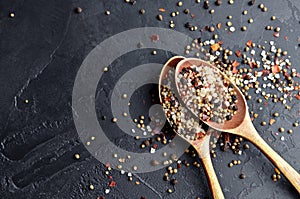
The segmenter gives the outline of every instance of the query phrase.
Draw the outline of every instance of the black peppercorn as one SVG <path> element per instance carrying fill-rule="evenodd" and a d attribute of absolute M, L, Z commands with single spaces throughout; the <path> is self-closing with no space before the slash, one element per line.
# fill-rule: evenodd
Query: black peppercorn
<path fill-rule="evenodd" d="M 175 179 L 172 179 L 171 182 L 172 185 L 175 185 L 179 182 Z"/>
<path fill-rule="evenodd" d="M 240 175 L 240 179 L 245 179 L 246 177 L 247 176 L 243 173 L 241 174 Z"/>
<path fill-rule="evenodd" d="M 204 9 L 209 9 L 210 5 L 209 6 L 209 1 L 205 1 L 204 3 L 204 7 L 203 5 Z"/>
<path fill-rule="evenodd" d="M 231 115 L 227 115 L 226 118 L 226 120 L 231 120 L 232 118 L 232 116 Z"/>

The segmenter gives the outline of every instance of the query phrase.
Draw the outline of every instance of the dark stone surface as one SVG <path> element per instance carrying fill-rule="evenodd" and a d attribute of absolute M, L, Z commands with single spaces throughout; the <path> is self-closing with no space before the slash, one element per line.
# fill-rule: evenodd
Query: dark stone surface
<path fill-rule="evenodd" d="M 154 1 L 140 0 L 134 5 L 127 4 L 122 1 L 106 1 L 100 0 L 84 1 L 44 1 L 23 1 L 0 1 L 0 77 L 1 81 L 0 116 L 0 198 L 96 198 L 102 195 L 108 184 L 107 178 L 102 172 L 105 166 L 93 158 L 87 151 L 78 136 L 73 122 L 71 102 L 73 84 L 77 71 L 85 57 L 100 42 L 117 33 L 134 28 L 151 26 L 168 28 L 169 12 L 188 8 L 197 16 L 193 19 L 182 13 L 174 19 L 177 30 L 195 38 L 200 36 L 208 38 L 209 33 L 191 32 L 183 27 L 187 21 L 202 27 L 220 22 L 225 25 L 227 15 L 232 15 L 237 28 L 247 23 L 248 18 L 253 17 L 255 22 L 249 26 L 247 32 L 236 31 L 233 35 L 224 30 L 218 32 L 225 46 L 234 49 L 244 46 L 248 38 L 263 45 L 265 40 L 276 40 L 278 46 L 288 50 L 294 67 L 300 70 L 300 53 L 297 41 L 299 35 L 300 4 L 298 0 L 269 1 L 263 3 L 268 7 L 268 13 L 263 13 L 257 7 L 259 1 L 252 7 L 248 7 L 248 1 L 237 1 L 230 7 L 225 0 L 219 8 L 210 3 L 215 10 L 215 14 L 211 15 L 202 8 L 203 3 L 197 4 L 193 1 L 184 2 L 184 7 L 177 8 L 176 1 Z M 268 159 L 251 144 L 251 149 L 239 157 L 229 152 L 218 152 L 218 157 L 213 160 L 217 174 L 226 198 L 299 198 L 298 194 L 285 178 L 274 184 L 270 177 L 273 173 L 273 166 Z M 113 176 L 118 185 L 104 198 L 139 198 L 143 195 L 147 198 L 182 198 L 211 197 L 203 170 L 191 166 L 182 168 L 176 176 L 178 181 L 171 195 L 165 191 L 173 186 L 163 180 L 164 169 L 154 172 L 134 175 L 134 181 L 138 179 L 142 182 L 139 186 L 129 181 L 117 171 L 113 171 Z M 294 121 L 299 120 L 299 102 L 294 102 L 292 110 L 288 112 L 282 105 L 272 103 L 265 107 L 255 102 L 258 97 L 253 94 L 253 100 L 249 102 L 249 109 L 259 113 L 259 117 L 254 123 L 263 138 L 299 172 L 300 166 L 300 141 L 299 126 L 292 135 L 284 134 L 286 141 L 282 141 L 274 134 L 281 125 L 288 129 Z M 107 96 L 97 104 L 100 114 L 109 113 L 110 84 L 115 83 L 124 72 L 142 63 L 163 63 L 173 55 L 167 52 L 159 51 L 157 56 L 151 56 L 151 49 L 129 53 L 115 61 L 110 67 L 122 67 L 122 70 L 116 70 L 106 79 L 99 80 L 99 88 L 102 84 L 108 88 Z M 260 121 L 267 120 L 275 110 L 281 113 L 280 120 L 273 126 L 263 127 L 259 125 Z M 271 32 L 265 31 L 264 27 L 270 24 L 281 27 L 281 35 L 279 39 L 274 39 Z M 138 149 L 140 143 L 128 136 L 123 148 Z M 159 7 L 164 7 L 167 11 L 164 15 L 165 20 L 161 22 L 155 19 Z M 142 88 L 137 94 L 135 104 L 140 103 L 139 99 L 150 94 Z M 242 160 L 242 164 L 233 168 L 226 166 L 230 161 L 238 158 Z M 100 123 L 108 130 L 116 127 L 108 121 Z M 132 109 L 133 114 L 147 114 L 146 110 Z M 78 15 L 73 11 L 79 5 L 84 11 Z M 80 152 L 81 159 L 76 161 L 72 156 Z M 87 189 L 90 183 L 95 184 L 94 192 Z M 143 16 L 138 13 L 141 7 L 147 11 Z M 240 180 L 239 176 L 244 171 L 247 179 Z M 269 21 L 272 15 L 277 15 L 277 20 L 273 22 Z M 245 9 L 249 11 L 247 16 L 242 16 L 241 12 Z M 9 18 L 10 11 L 15 13 L 15 18 Z M 192 161 L 186 154 L 180 158 Z M 103 13 L 110 9 L 111 15 L 107 16 Z M 135 142 L 134 146 L 126 146 L 131 142 Z M 28 104 L 24 103 L 25 98 L 29 100 Z M 282 37 L 288 36 L 288 42 Z M 118 135 L 114 140 L 118 144 Z"/>

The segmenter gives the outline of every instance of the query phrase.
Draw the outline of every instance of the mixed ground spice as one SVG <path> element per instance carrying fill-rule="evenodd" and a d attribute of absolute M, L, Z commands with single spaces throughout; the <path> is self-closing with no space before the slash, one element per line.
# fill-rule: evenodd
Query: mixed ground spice
<path fill-rule="evenodd" d="M 183 68 L 176 79 L 178 87 L 179 92 L 183 100 L 183 101 L 190 110 L 203 121 L 210 121 L 219 123 L 223 123 L 226 121 L 231 120 L 233 115 L 237 112 L 238 108 L 236 104 L 238 100 L 238 98 L 231 82 L 224 77 L 218 70 L 209 66 L 204 63 L 200 66 L 192 65 L 192 66 Z"/>
<path fill-rule="evenodd" d="M 274 41 L 255 42 L 250 39 L 246 42 L 243 49 L 227 49 L 220 37 L 226 37 L 226 35 L 218 35 L 218 30 L 227 30 L 229 35 L 239 31 L 246 32 L 255 19 L 249 16 L 249 11 L 245 8 L 240 15 L 248 18 L 247 23 L 237 28 L 233 23 L 233 15 L 226 16 L 226 23 L 216 22 L 212 25 L 200 27 L 192 20 L 183 24 L 178 24 L 171 18 L 179 17 L 183 14 L 193 19 L 197 16 L 185 7 L 183 0 L 176 3 L 179 11 L 170 11 L 158 6 L 156 17 L 152 20 L 164 21 L 168 20 L 168 26 L 172 29 L 178 26 L 183 26 L 190 31 L 208 32 L 212 39 L 205 40 L 196 37 L 192 44 L 185 45 L 185 56 L 200 57 L 215 65 L 239 87 L 247 100 L 267 106 L 270 101 L 281 105 L 289 111 L 294 103 L 299 103 L 300 97 L 299 72 L 292 65 L 288 52 L 276 44 L 275 39 L 289 40 L 287 36 L 283 37 L 284 33 L 281 28 L 266 24 L 263 28 L 274 36 Z M 194 109 L 203 121 L 212 120 L 220 123 L 230 119 L 237 109 L 235 105 L 236 99 L 230 84 L 220 76 L 214 77 L 214 71 L 204 67 L 193 66 L 181 72 L 180 81 L 180 89 L 182 89 L 184 103 Z M 163 107 L 168 110 L 166 113 L 170 120 L 170 124 L 177 132 L 189 139 L 196 139 L 195 135 L 185 133 L 199 131 L 205 134 L 205 130 L 200 130 L 204 125 L 191 116 L 181 106 L 172 90 L 168 89 L 169 85 L 162 88 L 164 99 Z M 217 156 L 215 151 L 218 146 L 224 151 L 229 150 L 238 155 L 236 159 L 229 162 L 227 166 L 231 167 L 242 164 L 238 156 L 251 147 L 240 137 L 222 133 L 218 140 L 218 132 L 212 132 L 214 136 L 211 142 L 211 154 L 213 158 Z M 134 119 L 137 128 L 151 132 L 154 138 L 142 140 L 135 136 L 135 142 L 141 142 L 140 146 L 151 153 L 155 153 L 159 143 L 168 144 L 169 140 L 165 137 L 165 132 L 155 132 L 155 127 L 151 127 L 145 124 L 145 116 L 141 115 L 139 119 Z M 175 163 L 168 167 L 163 177 L 173 188 L 178 183 L 176 176 L 182 166 L 192 166 L 201 167 L 196 153 L 192 147 L 185 152 L 196 159 L 193 163 L 175 158 L 171 161 L 162 163 L 155 160 L 151 161 L 153 165 Z M 224 1 L 220 0 L 210 1 L 196 0 L 195 3 L 204 7 L 202 11 L 212 15 L 218 11 L 214 10 L 223 4 L 228 4 L 234 6 L 234 0 Z M 97 198 L 102 199 L 118 184 L 112 178 L 112 169 L 108 163 L 104 172 L 108 177 L 108 182 L 103 194 Z M 295 120 L 292 125 L 286 129 L 282 127 L 274 130 L 276 135 L 280 135 L 280 140 L 284 142 L 286 133 L 291 134 L 299 126 L 299 121 Z M 281 114 L 275 111 L 269 118 L 264 118 L 261 122 L 261 126 L 273 125 Z M 268 12 L 268 8 L 263 4 L 252 0 L 248 2 L 248 7 L 255 6 L 263 12 Z M 214 88 L 206 89 L 206 84 L 210 84 L 210 79 L 201 78 L 203 73 L 208 73 L 215 79 Z M 135 181 L 136 186 L 140 184 L 140 180 L 134 179 L 132 173 L 121 170 L 122 175 L 127 175 L 129 181 Z M 273 181 L 281 180 L 280 170 L 275 168 L 274 173 L 270 175 Z M 254 120 L 259 117 L 258 113 L 252 111 L 250 106 L 251 119 Z M 134 0 L 125 0 L 125 3 L 134 6 L 139 2 Z M 147 14 L 146 8 L 142 8 L 136 15 L 143 15 Z M 106 10 L 103 14 L 108 16 L 114 14 L 114 11 Z M 78 6 L 74 11 L 79 14 L 85 11 Z M 189 95 L 202 97 L 193 102 Z M 247 177 L 246 173 L 241 173 L 238 178 L 243 179 Z M 97 185 L 89 184 L 88 188 L 93 191 Z M 260 97 L 254 101 L 250 92 Z M 86 143 L 87 146 L 96 138 L 91 136 L 91 140 Z M 8 17 L 15 18 L 15 13 L 11 12 Z M 76 153 L 73 158 L 80 159 L 80 154 Z M 271 16 L 270 21 L 276 21 L 276 16 Z M 104 66 L 103 72 L 109 72 L 108 67 Z M 111 118 L 112 122 L 116 123 L 118 118 Z M 169 188 L 167 192 L 172 193 L 175 189 Z M 300 46 L 300 39 L 294 43 Z M 157 51 L 153 50 L 151 55 L 156 55 Z M 159 35 L 155 35 L 155 40 L 159 40 Z M 219 90 L 227 94 L 221 96 Z M 122 98 L 126 99 L 127 95 L 123 94 Z M 122 115 L 127 118 L 127 112 Z M 26 105 L 31 101 L 25 100 Z M 190 123 L 186 122 L 188 116 Z M 154 39 L 152 34 L 149 39 Z M 105 115 L 101 119 L 106 120 Z M 117 154 L 112 154 L 117 158 Z M 147 197 L 141 196 L 142 199 Z"/>
<path fill-rule="evenodd" d="M 199 120 L 200 119 L 196 117 L 184 106 L 182 106 L 174 89 L 176 87 L 174 79 L 175 78 L 175 74 L 174 70 L 168 70 L 165 78 L 164 76 L 162 81 L 160 96 L 161 94 L 162 104 L 165 114 L 168 119 L 171 126 L 175 132 L 182 136 L 186 139 L 191 140 L 195 140 L 201 137 L 207 133 L 203 128 L 207 129 L 206 125 Z"/>

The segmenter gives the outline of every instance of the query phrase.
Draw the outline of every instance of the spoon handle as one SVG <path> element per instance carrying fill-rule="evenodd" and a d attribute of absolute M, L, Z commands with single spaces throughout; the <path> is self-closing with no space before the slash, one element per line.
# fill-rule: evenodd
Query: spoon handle
<path fill-rule="evenodd" d="M 225 198 L 217 177 L 215 172 L 213 166 L 210 155 L 209 155 L 205 157 L 201 157 L 201 158 L 204 168 L 208 181 L 210 188 L 211 191 L 214 199 L 223 199 Z"/>
<path fill-rule="evenodd" d="M 300 194 L 300 174 L 289 164 L 277 153 L 271 148 L 257 132 L 249 118 L 249 120 L 248 125 L 243 128 L 241 128 L 239 133 L 236 134 L 239 134 L 247 139 L 260 149 L 272 162 L 284 175 L 287 178 Z"/>
<path fill-rule="evenodd" d="M 222 199 L 226 198 L 224 197 L 222 189 L 220 185 L 217 177 L 212 163 L 211 158 L 209 151 L 209 147 L 210 135 L 205 136 L 200 142 L 192 143 L 193 146 L 197 152 L 202 162 L 205 172 L 206 176 L 208 180 L 209 186 L 214 199 Z"/>

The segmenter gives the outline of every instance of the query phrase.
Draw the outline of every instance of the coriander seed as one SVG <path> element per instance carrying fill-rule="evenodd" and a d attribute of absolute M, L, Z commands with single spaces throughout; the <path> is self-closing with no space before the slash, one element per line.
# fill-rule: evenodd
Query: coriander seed
<path fill-rule="evenodd" d="M 140 14 L 145 14 L 145 9 L 142 9 L 138 12 L 140 12 Z"/>
<path fill-rule="evenodd" d="M 180 0 L 177 4 L 177 6 L 181 7 L 183 4 Z"/>
<path fill-rule="evenodd" d="M 250 148 L 249 144 L 244 144 L 243 148 L 244 146 L 244 149 L 249 149 Z"/>
<path fill-rule="evenodd" d="M 75 10 L 75 12 L 79 14 L 83 12 L 81 11 L 83 11 L 81 7 L 77 7 Z"/>
<path fill-rule="evenodd" d="M 263 7 L 262 10 L 263 12 L 267 12 L 267 7 Z"/>
<path fill-rule="evenodd" d="M 74 156 L 76 160 L 77 158 L 77 160 L 80 159 L 80 156 L 77 152 Z"/>
<path fill-rule="evenodd" d="M 232 22 L 228 21 L 227 24 L 227 26 L 230 26 L 228 27 L 232 26 Z"/>
<path fill-rule="evenodd" d="M 117 122 L 117 118 L 112 118 L 112 122 L 115 123 Z"/>
<path fill-rule="evenodd" d="M 280 31 L 280 27 L 276 27 L 275 30 L 275 32 L 279 32 Z"/>
<path fill-rule="evenodd" d="M 184 12 L 185 14 L 189 14 L 190 13 L 189 9 L 185 9 Z"/>
<path fill-rule="evenodd" d="M 234 4 L 234 0 L 229 0 L 228 3 L 230 4 Z"/>
<path fill-rule="evenodd" d="M 259 4 L 259 8 L 262 9 L 264 8 L 264 4 Z"/>
<path fill-rule="evenodd" d="M 157 15 L 157 19 L 160 21 L 164 20 L 163 19 L 163 16 L 161 15 Z"/>
<path fill-rule="evenodd" d="M 89 185 L 89 189 L 92 190 L 94 190 L 94 185 L 90 184 L 92 185 Z"/>

